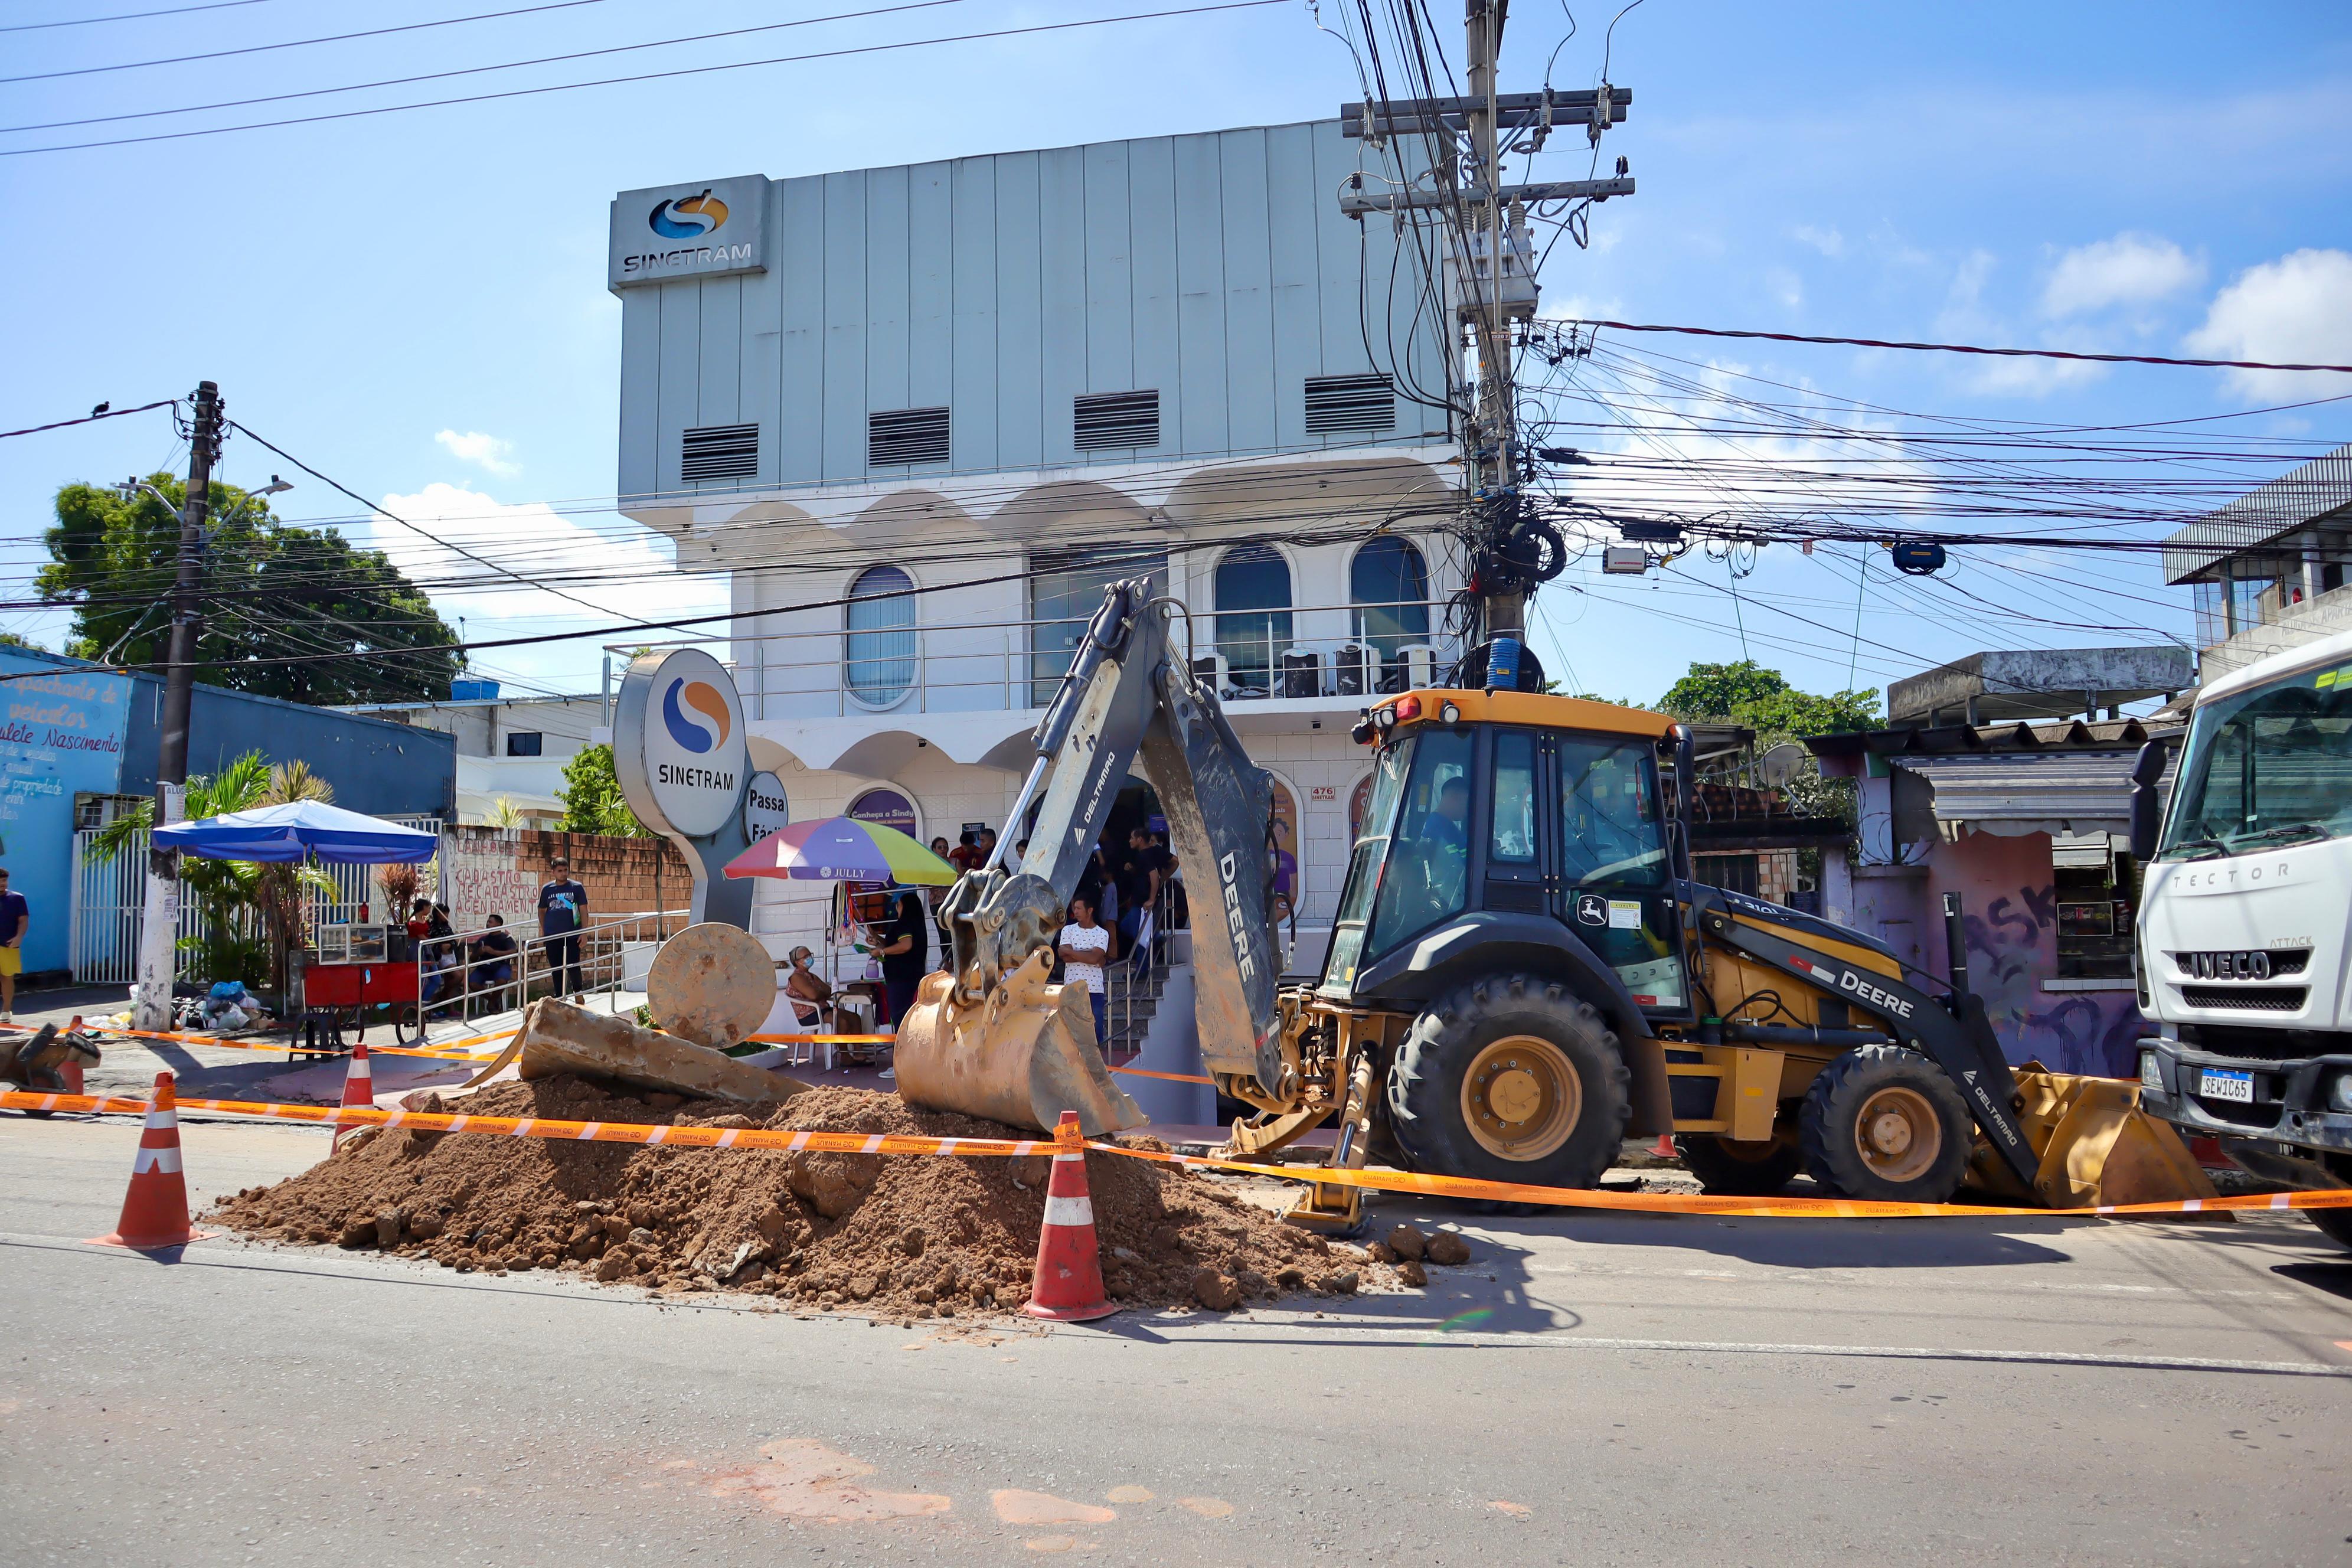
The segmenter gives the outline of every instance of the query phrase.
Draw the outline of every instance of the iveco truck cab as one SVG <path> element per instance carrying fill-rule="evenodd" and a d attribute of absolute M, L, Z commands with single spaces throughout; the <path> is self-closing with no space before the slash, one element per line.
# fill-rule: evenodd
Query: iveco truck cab
<path fill-rule="evenodd" d="M 2233 1162 L 2258 1175 L 2302 1188 L 2352 1186 L 2352 632 L 2265 658 L 2203 688 L 2193 707 L 2168 807 L 2158 812 L 2164 742 L 2150 742 L 2135 771 L 2133 847 L 2147 865 L 2137 935 L 2139 1005 L 2156 1026 L 2139 1052 L 2143 1107 L 2188 1133 L 2216 1137 Z M 2352 1209 L 2305 1211 L 2332 1238 L 2352 1247 Z"/>

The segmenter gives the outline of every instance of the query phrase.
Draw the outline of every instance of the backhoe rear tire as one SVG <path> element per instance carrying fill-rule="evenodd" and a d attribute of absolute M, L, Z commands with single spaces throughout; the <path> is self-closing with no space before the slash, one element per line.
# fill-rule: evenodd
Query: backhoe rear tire
<path fill-rule="evenodd" d="M 1815 1078 L 1808 1091 L 1799 1122 L 1806 1167 L 1816 1181 L 1844 1196 L 1867 1201 L 1946 1203 L 1959 1190 L 1975 1137 L 1969 1115 L 1958 1089 L 1937 1064 L 1919 1052 L 1890 1044 L 1864 1045 L 1834 1059 Z"/>
<path fill-rule="evenodd" d="M 2341 1247 L 2352 1249 L 2352 1209 L 2340 1208 L 2327 1209 L 2305 1209 L 2304 1214 L 2324 1234 Z"/>
<path fill-rule="evenodd" d="M 1558 984 L 1522 973 L 1482 977 L 1431 1002 L 1400 1044 L 1386 1086 L 1391 1133 L 1411 1169 L 1423 1173 L 1549 1186 L 1587 1188 L 1594 1186 L 1617 1157 L 1630 1115 L 1630 1072 L 1616 1038 L 1593 1008 Z"/>
<path fill-rule="evenodd" d="M 1685 1166 L 1707 1194 L 1734 1196 L 1768 1196 L 1780 1194 L 1804 1166 L 1803 1152 L 1795 1141 L 1784 1140 L 1762 1142 L 1738 1142 L 1712 1134 L 1678 1134 L 1674 1142 Z"/>

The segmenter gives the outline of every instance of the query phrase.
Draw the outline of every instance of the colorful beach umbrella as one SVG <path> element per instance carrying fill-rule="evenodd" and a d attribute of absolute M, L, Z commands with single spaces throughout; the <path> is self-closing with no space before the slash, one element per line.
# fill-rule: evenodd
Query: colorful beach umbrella
<path fill-rule="evenodd" d="M 752 877 L 946 886 L 954 883 L 958 874 L 950 865 L 914 839 L 888 826 L 845 817 L 835 817 L 792 824 L 759 841 L 723 868 L 729 879 Z"/>

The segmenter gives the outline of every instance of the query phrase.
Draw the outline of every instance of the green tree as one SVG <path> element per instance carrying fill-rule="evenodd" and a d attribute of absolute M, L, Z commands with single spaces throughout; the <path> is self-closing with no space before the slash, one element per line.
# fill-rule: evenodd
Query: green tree
<path fill-rule="evenodd" d="M 1736 723 L 1754 731 L 1758 753 L 1781 743 L 1832 733 L 1873 729 L 1880 725 L 1878 693 L 1864 689 L 1816 696 L 1793 688 L 1780 673 L 1748 659 L 1721 664 L 1694 663 L 1659 700 L 1657 710 L 1686 721 Z M 1857 820 L 1853 781 L 1822 777 L 1817 761 L 1808 755 L 1801 769 L 1788 783 L 1787 793 L 1793 805 L 1806 816 L 1843 816 L 1850 826 Z M 1805 851 L 1809 873 L 1818 873 L 1817 851 Z"/>
<path fill-rule="evenodd" d="M 563 787 L 560 795 L 565 807 L 562 830 L 626 837 L 651 837 L 630 809 L 617 782 L 612 747 L 604 742 L 583 747 L 562 769 Z"/>
<path fill-rule="evenodd" d="M 213 484 L 205 570 L 205 619 L 197 647 L 197 680 L 230 689 L 318 705 L 441 699 L 460 666 L 454 633 L 383 552 L 355 548 L 334 530 L 309 530 L 279 522 L 261 498 L 223 482 Z M 36 591 L 51 602 L 75 607 L 68 653 L 136 667 L 161 664 L 168 654 L 170 595 L 176 577 L 183 481 L 161 473 L 149 480 L 173 505 L 142 489 L 128 501 L 111 489 L 75 483 L 61 487 L 55 500 L 56 522 L 43 536 L 50 560 L 35 576 Z"/>
<path fill-rule="evenodd" d="M 1879 723 L 1879 697 L 1874 690 L 1844 690 L 1821 697 L 1796 689 L 1780 673 L 1748 659 L 1723 664 L 1696 663 L 1661 697 L 1657 710 L 1681 719 L 1696 721 L 1736 722 L 1755 731 L 1759 750 L 1785 741 L 1873 728 Z"/>
<path fill-rule="evenodd" d="M 40 652 L 49 651 L 42 645 L 20 634 L 14 632 L 0 632 L 0 647 L 16 647 Z"/>

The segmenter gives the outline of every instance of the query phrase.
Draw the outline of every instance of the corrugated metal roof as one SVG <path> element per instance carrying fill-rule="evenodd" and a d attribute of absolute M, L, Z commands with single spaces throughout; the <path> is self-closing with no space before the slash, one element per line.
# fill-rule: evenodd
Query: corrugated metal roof
<path fill-rule="evenodd" d="M 2166 538 L 2161 561 L 2167 584 L 2177 584 L 2229 555 L 2264 547 L 2313 521 L 2352 505 L 2352 443 L 2348 443 L 2239 498 Z"/>
<path fill-rule="evenodd" d="M 1889 762 L 1927 780 L 1932 791 L 1932 811 L 1944 837 L 1956 840 L 1963 827 L 2004 837 L 2045 832 L 2056 836 L 2128 831 L 2131 778 L 2135 752 L 2050 752 L 1894 756 Z M 2163 787 L 2169 789 L 2169 766 Z"/>

